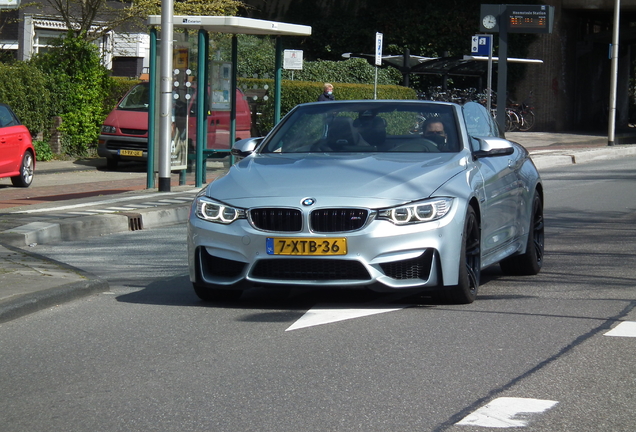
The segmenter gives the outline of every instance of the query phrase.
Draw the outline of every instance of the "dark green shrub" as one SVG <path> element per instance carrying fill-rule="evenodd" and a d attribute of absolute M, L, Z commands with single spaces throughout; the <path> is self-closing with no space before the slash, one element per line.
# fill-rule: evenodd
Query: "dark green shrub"
<path fill-rule="evenodd" d="M 33 143 L 36 153 L 36 161 L 48 161 L 53 160 L 54 156 L 50 146 L 48 142 L 34 140 Z"/>
<path fill-rule="evenodd" d="M 63 136 L 64 150 L 68 155 L 81 156 L 85 155 L 96 146 L 100 126 L 106 115 L 105 101 L 110 87 L 110 79 L 107 71 L 101 64 L 98 49 L 95 45 L 69 32 L 64 39 L 56 41 L 56 45 L 45 53 L 39 54 L 33 58 L 32 63 L 51 76 L 51 89 L 55 102 L 54 109 L 56 114 L 62 116 L 62 124 L 59 129 Z"/>
<path fill-rule="evenodd" d="M 316 101 L 318 97 L 323 91 L 323 82 L 291 81 L 283 80 L 281 84 L 281 117 L 298 104 Z M 249 95 L 250 90 L 267 88 L 269 93 L 267 101 L 258 103 L 257 111 L 261 113 L 258 119 L 259 124 L 257 128 L 263 135 L 274 127 L 274 80 L 242 78 L 238 80 L 239 88 Z M 362 84 L 348 84 L 334 82 L 334 92 L 337 100 L 349 100 L 374 99 L 374 85 Z M 416 99 L 416 92 L 410 88 L 394 85 L 377 85 L 377 99 Z M 254 105 L 254 100 L 247 99 Z"/>

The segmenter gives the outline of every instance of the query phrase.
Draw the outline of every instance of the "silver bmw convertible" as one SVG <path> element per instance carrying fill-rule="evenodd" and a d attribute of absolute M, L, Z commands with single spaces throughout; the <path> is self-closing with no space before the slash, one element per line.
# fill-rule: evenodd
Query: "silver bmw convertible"
<path fill-rule="evenodd" d="M 266 137 L 237 141 L 231 152 L 239 160 L 228 172 L 205 187 L 193 202 L 188 224 L 189 276 L 197 296 L 206 301 L 234 299 L 249 287 L 300 287 L 361 288 L 384 292 L 428 290 L 449 303 L 471 303 L 476 299 L 482 269 L 498 263 L 505 274 L 532 275 L 541 271 L 544 252 L 543 187 L 539 174 L 524 147 L 505 139 L 486 109 L 477 103 L 456 104 L 441 102 L 386 100 L 366 100 L 301 104 L 294 108 Z"/>

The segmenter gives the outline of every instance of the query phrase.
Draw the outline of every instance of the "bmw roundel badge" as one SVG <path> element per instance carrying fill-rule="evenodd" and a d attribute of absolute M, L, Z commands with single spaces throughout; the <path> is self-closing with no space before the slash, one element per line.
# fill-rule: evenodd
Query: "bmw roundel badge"
<path fill-rule="evenodd" d="M 314 205 L 316 201 L 315 198 L 305 198 L 301 201 L 303 206 L 310 206 Z"/>

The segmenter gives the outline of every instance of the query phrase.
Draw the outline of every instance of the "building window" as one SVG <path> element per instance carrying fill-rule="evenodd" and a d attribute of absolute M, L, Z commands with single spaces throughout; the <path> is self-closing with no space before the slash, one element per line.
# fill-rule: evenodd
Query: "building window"
<path fill-rule="evenodd" d="M 54 40 L 64 36 L 66 32 L 59 31 L 35 29 L 33 53 L 43 53 L 47 52 L 50 48 Z"/>

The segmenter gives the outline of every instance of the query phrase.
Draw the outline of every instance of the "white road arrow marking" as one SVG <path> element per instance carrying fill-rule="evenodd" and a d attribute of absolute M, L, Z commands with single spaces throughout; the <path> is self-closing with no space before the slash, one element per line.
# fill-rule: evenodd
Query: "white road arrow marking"
<path fill-rule="evenodd" d="M 606 333 L 605 332 L 605 336 L 632 337 L 636 337 L 636 322 L 632 321 L 626 321 L 621 323 L 611 330 Z"/>
<path fill-rule="evenodd" d="M 400 310 L 411 305 L 396 305 L 389 308 L 378 305 L 370 305 L 363 308 L 348 308 L 344 306 L 335 307 L 331 306 L 318 306 L 314 307 L 308 311 L 298 320 L 285 331 L 288 331 L 330 323 L 367 316 Z"/>
<path fill-rule="evenodd" d="M 556 401 L 521 398 L 502 397 L 494 400 L 485 406 L 480 408 L 457 423 L 457 425 L 465 425 L 496 428 L 522 427 L 527 426 L 528 415 L 521 418 L 513 418 L 521 414 L 532 414 L 541 413 L 555 406 L 558 402 Z"/>

